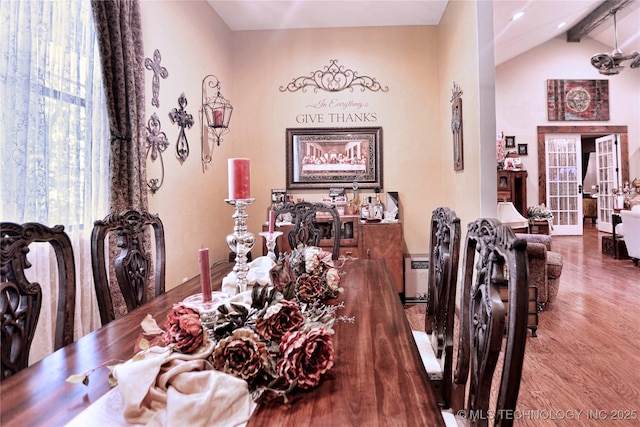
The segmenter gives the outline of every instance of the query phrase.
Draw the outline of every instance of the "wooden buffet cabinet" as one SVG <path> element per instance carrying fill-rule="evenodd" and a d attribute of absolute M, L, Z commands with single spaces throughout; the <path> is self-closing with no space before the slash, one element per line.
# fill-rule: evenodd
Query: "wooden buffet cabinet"
<path fill-rule="evenodd" d="M 399 294 L 404 301 L 403 241 L 403 231 L 401 222 L 393 223 L 360 223 L 361 239 L 361 243 L 359 247 L 360 257 L 367 259 L 385 259 L 389 268 Z"/>
<path fill-rule="evenodd" d="M 341 224 L 340 255 L 349 258 L 374 259 L 385 259 L 400 297 L 404 300 L 403 242 L 403 227 L 402 222 L 362 222 L 358 216 L 345 215 L 340 217 Z M 278 237 L 276 241 L 276 253 L 291 251 L 286 237 L 288 232 L 293 228 L 292 224 L 281 224 L 276 227 L 276 231 L 282 231 L 283 235 Z M 328 251 L 332 251 L 333 243 L 333 238 L 321 239 L 319 246 Z M 262 239 L 262 252 L 264 256 L 267 252 L 264 239 Z M 268 229 L 266 223 L 263 227 L 264 232 Z M 330 231 L 328 235 L 334 235 Z"/>
<path fill-rule="evenodd" d="M 523 170 L 499 170 L 497 174 L 497 202 L 512 202 L 515 208 L 526 218 L 527 216 L 527 194 L 526 189 L 527 171 Z"/>

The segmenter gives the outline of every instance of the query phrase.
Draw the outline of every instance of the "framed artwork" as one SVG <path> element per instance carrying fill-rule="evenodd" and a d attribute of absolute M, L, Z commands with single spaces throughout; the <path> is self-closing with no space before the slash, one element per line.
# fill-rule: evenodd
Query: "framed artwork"
<path fill-rule="evenodd" d="M 272 189 L 271 192 L 271 209 L 272 209 L 276 210 L 280 208 L 285 204 L 286 200 L 286 190 L 282 189 Z"/>
<path fill-rule="evenodd" d="M 317 189 L 337 187 L 347 187 L 351 188 L 354 182 L 358 182 L 358 188 L 369 188 L 382 187 L 382 127 L 364 127 L 360 128 L 286 128 L 286 145 L 287 189 Z"/>
<path fill-rule="evenodd" d="M 506 170 L 514 170 L 518 169 L 519 161 L 518 163 L 516 162 L 516 158 L 508 157 L 506 159 L 505 157 L 504 168 Z M 521 160 L 519 159 L 517 159 L 517 160 Z"/>
<path fill-rule="evenodd" d="M 528 145 L 526 144 L 519 144 L 517 145 L 518 149 L 518 155 L 524 155 L 524 156 L 528 155 Z"/>
<path fill-rule="evenodd" d="M 515 140 L 515 136 L 505 136 L 505 148 L 515 148 L 516 146 Z"/>
<path fill-rule="evenodd" d="M 547 80 L 547 99 L 548 121 L 609 121 L 609 80 Z"/>
<path fill-rule="evenodd" d="M 451 126 L 453 139 L 454 169 L 456 171 L 464 170 L 463 143 L 462 108 L 462 100 L 459 96 L 452 100 L 452 115 Z"/>

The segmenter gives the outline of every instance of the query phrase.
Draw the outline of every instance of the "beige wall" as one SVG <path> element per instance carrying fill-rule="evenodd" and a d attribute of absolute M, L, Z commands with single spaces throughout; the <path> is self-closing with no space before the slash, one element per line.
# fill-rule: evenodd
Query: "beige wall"
<path fill-rule="evenodd" d="M 157 48 L 162 56 L 161 64 L 170 73 L 166 79 L 160 79 L 159 108 L 152 106 L 152 71 L 146 71 L 146 116 L 157 114 L 170 145 L 163 154 L 165 176 L 163 186 L 154 194 L 149 193 L 149 210 L 159 214 L 164 223 L 168 257 L 166 282 L 168 290 L 182 281 L 199 273 L 198 252 L 199 247 L 210 247 L 210 262 L 229 256 L 224 238 L 232 229 L 232 209 L 222 201 L 227 197 L 227 158 L 233 156 L 234 132 L 228 133 L 220 147 L 215 147 L 212 163 L 204 167 L 200 159 L 200 109 L 202 79 L 209 74 L 215 74 L 222 82 L 222 94 L 233 101 L 232 33 L 205 1 L 140 1 L 141 8 L 145 57 L 150 59 Z M 194 125 L 185 131 L 190 148 L 189 156 L 183 164 L 178 161 L 175 150 L 179 127 L 171 123 L 168 114 L 174 108 L 178 108 L 177 98 L 184 92 L 188 102 L 185 110 L 194 116 Z M 159 161 L 151 162 L 148 158 L 148 179 L 159 175 Z"/>
<path fill-rule="evenodd" d="M 493 63 L 493 50 L 478 42 L 478 34 L 492 27 L 490 3 L 488 8 L 489 20 L 481 19 L 486 10 L 481 10 L 475 2 L 455 1 L 449 3 L 438 28 L 438 36 L 441 55 L 437 60 L 441 85 L 438 90 L 440 99 L 439 109 L 445 113 L 438 126 L 443 139 L 439 142 L 446 147 L 442 152 L 441 162 L 443 166 L 441 179 L 446 191 L 446 199 L 435 201 L 435 206 L 445 205 L 454 209 L 460 218 L 464 236 L 467 223 L 482 215 L 495 216 L 496 171 L 495 166 L 487 168 L 484 164 L 488 154 L 490 159 L 495 159 L 495 121 L 492 91 L 494 86 Z M 464 152 L 464 171 L 454 171 L 451 129 L 451 98 L 454 81 L 463 92 L 462 97 Z M 483 194 L 488 193 L 489 204 L 483 202 Z M 490 61 L 490 69 L 487 73 L 486 62 Z M 486 55 L 488 49 L 491 55 Z"/>
<path fill-rule="evenodd" d="M 265 219 L 271 188 L 285 188 L 285 129 L 300 127 L 344 127 L 379 126 L 383 128 L 383 191 L 399 191 L 402 218 L 409 233 L 404 233 L 408 252 L 424 252 L 428 244 L 426 213 L 447 195 L 447 188 L 441 180 L 443 165 L 442 160 L 444 147 L 438 134 L 441 119 L 438 71 L 429 58 L 438 51 L 436 27 L 397 27 L 254 32 L 239 32 L 234 34 L 234 104 L 237 108 L 234 136 L 234 155 L 250 157 L 252 161 L 252 193 L 257 199 L 250 218 L 250 228 L 255 231 Z M 359 90 L 338 92 L 315 91 L 281 92 L 279 88 L 286 85 L 295 77 L 308 75 L 329 65 L 330 59 L 336 59 L 340 65 L 376 79 L 390 90 L 385 93 Z M 367 113 L 376 120 L 369 122 L 330 122 L 331 113 Z M 327 194 L 328 190 L 296 191 L 293 196 L 315 201 Z M 333 101 L 364 105 L 360 108 L 309 107 L 324 102 L 328 105 Z M 323 123 L 299 123 L 299 115 L 321 115 Z"/>
<path fill-rule="evenodd" d="M 249 229 L 257 235 L 266 218 L 271 188 L 285 188 L 285 129 L 289 127 L 345 127 L 378 126 L 383 127 L 383 191 L 399 191 L 406 253 L 423 253 L 427 251 L 430 212 L 437 206 L 449 205 L 463 218 L 463 225 L 480 215 L 482 186 L 486 186 L 480 159 L 486 132 L 481 130 L 485 119 L 477 110 L 484 103 L 478 71 L 481 65 L 476 38 L 478 12 L 474 2 L 450 2 L 441 26 L 365 28 L 281 31 L 231 32 L 205 2 L 176 1 L 154 2 L 144 0 L 141 4 L 146 57 L 152 57 L 154 49 L 159 49 L 170 77 L 160 80 L 160 108 L 151 107 L 151 71 L 147 72 L 147 116 L 157 112 L 171 145 L 164 154 L 165 180 L 161 189 L 150 197 L 150 210 L 159 213 L 165 225 L 170 262 L 167 267 L 167 288 L 198 273 L 197 249 L 203 245 L 211 249 L 211 262 L 228 257 L 225 238 L 232 230 L 232 208 L 222 201 L 227 197 L 227 157 L 247 157 L 251 159 L 251 195 L 257 200 L 249 209 Z M 202 77 L 212 72 L 222 80 L 222 91 L 234 107 L 230 132 L 214 151 L 212 164 L 203 169 L 200 159 L 199 116 Z M 340 65 L 376 79 L 390 89 L 387 93 L 355 90 L 351 92 L 283 92 L 278 89 L 299 76 L 305 76 L 328 65 L 333 58 Z M 454 80 L 463 90 L 465 170 L 453 172 L 450 96 Z M 169 121 L 167 113 L 177 106 L 177 98 L 182 91 L 188 98 L 187 112 L 194 115 L 196 124 L 186 132 L 192 152 L 183 165 L 175 158 L 175 143 L 179 129 Z M 330 122 L 329 113 L 366 113 L 375 118 L 368 122 Z M 324 100 L 362 104 L 361 108 L 308 107 Z M 296 191 L 293 196 L 315 201 L 326 194 L 326 190 Z M 326 120 L 322 123 L 300 123 L 299 115 L 319 114 Z M 495 169 L 490 179 L 495 200 Z M 148 163 L 151 175 L 158 164 Z M 492 141 L 496 132 L 493 126 L 490 132 Z"/>
<path fill-rule="evenodd" d="M 398 191 L 401 203 L 401 215 L 404 222 L 405 253 L 427 253 L 430 212 L 437 206 L 448 205 L 457 210 L 464 223 L 479 216 L 482 181 L 480 164 L 481 118 L 477 108 L 481 105 L 478 43 L 474 41 L 477 30 L 477 10 L 474 2 L 451 2 L 440 26 L 249 32 L 234 33 L 234 83 L 239 122 L 253 124 L 241 127 L 235 134 L 236 154 L 257 159 L 258 164 L 271 164 L 271 173 L 264 173 L 261 181 L 251 180 L 258 199 L 254 230 L 265 217 L 271 188 L 285 188 L 285 128 L 290 127 L 378 126 L 383 128 L 384 191 Z M 376 78 L 383 86 L 389 86 L 388 93 L 359 91 L 332 93 L 308 91 L 291 93 L 278 90 L 297 76 L 306 76 L 328 65 L 330 59 L 336 59 L 345 67 Z M 450 124 L 451 112 L 450 96 L 454 80 L 463 87 L 465 170 L 453 172 L 453 150 Z M 376 123 L 343 123 L 301 124 L 296 121 L 298 114 L 319 113 L 326 119 L 329 112 L 376 112 Z M 366 108 L 341 110 L 326 108 L 317 110 L 307 106 L 332 99 L 362 103 Z M 495 116 L 491 114 L 491 128 L 488 135 L 490 158 L 495 159 Z M 296 197 L 314 200 L 326 194 L 326 190 L 294 193 Z M 493 200 L 495 200 L 495 166 L 489 179 Z"/>

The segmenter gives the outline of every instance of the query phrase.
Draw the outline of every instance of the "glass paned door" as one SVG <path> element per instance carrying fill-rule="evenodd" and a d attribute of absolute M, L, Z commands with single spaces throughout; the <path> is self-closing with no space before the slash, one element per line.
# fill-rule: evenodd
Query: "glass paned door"
<path fill-rule="evenodd" d="M 581 138 L 580 134 L 546 134 L 545 139 L 545 146 L 547 186 L 547 205 L 553 215 L 553 234 L 564 235 L 582 235 L 583 231 L 582 224 L 583 217 L 582 204 L 582 191 Z"/>
<path fill-rule="evenodd" d="M 612 233 L 612 227 L 611 216 L 613 212 L 614 197 L 612 191 L 614 188 L 618 188 L 620 184 L 620 179 L 618 162 L 619 158 L 619 147 L 617 135 L 607 135 L 596 139 L 596 158 L 598 189 L 598 216 L 597 227 L 599 231 Z"/>

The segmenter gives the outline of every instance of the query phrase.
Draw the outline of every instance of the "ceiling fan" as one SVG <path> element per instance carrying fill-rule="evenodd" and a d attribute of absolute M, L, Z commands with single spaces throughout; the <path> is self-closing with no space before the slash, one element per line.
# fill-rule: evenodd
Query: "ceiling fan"
<path fill-rule="evenodd" d="M 619 8 L 612 9 L 610 13 L 613 14 L 614 26 L 614 36 L 615 48 L 613 52 L 609 53 L 602 53 L 592 56 L 591 63 L 594 67 L 598 69 L 600 74 L 607 75 L 615 75 L 625 68 L 621 64 L 622 61 L 631 60 L 630 67 L 633 68 L 640 68 L 640 52 L 635 51 L 628 55 L 623 55 L 622 51 L 618 48 L 618 39 L 616 13 L 618 12 Z"/>

